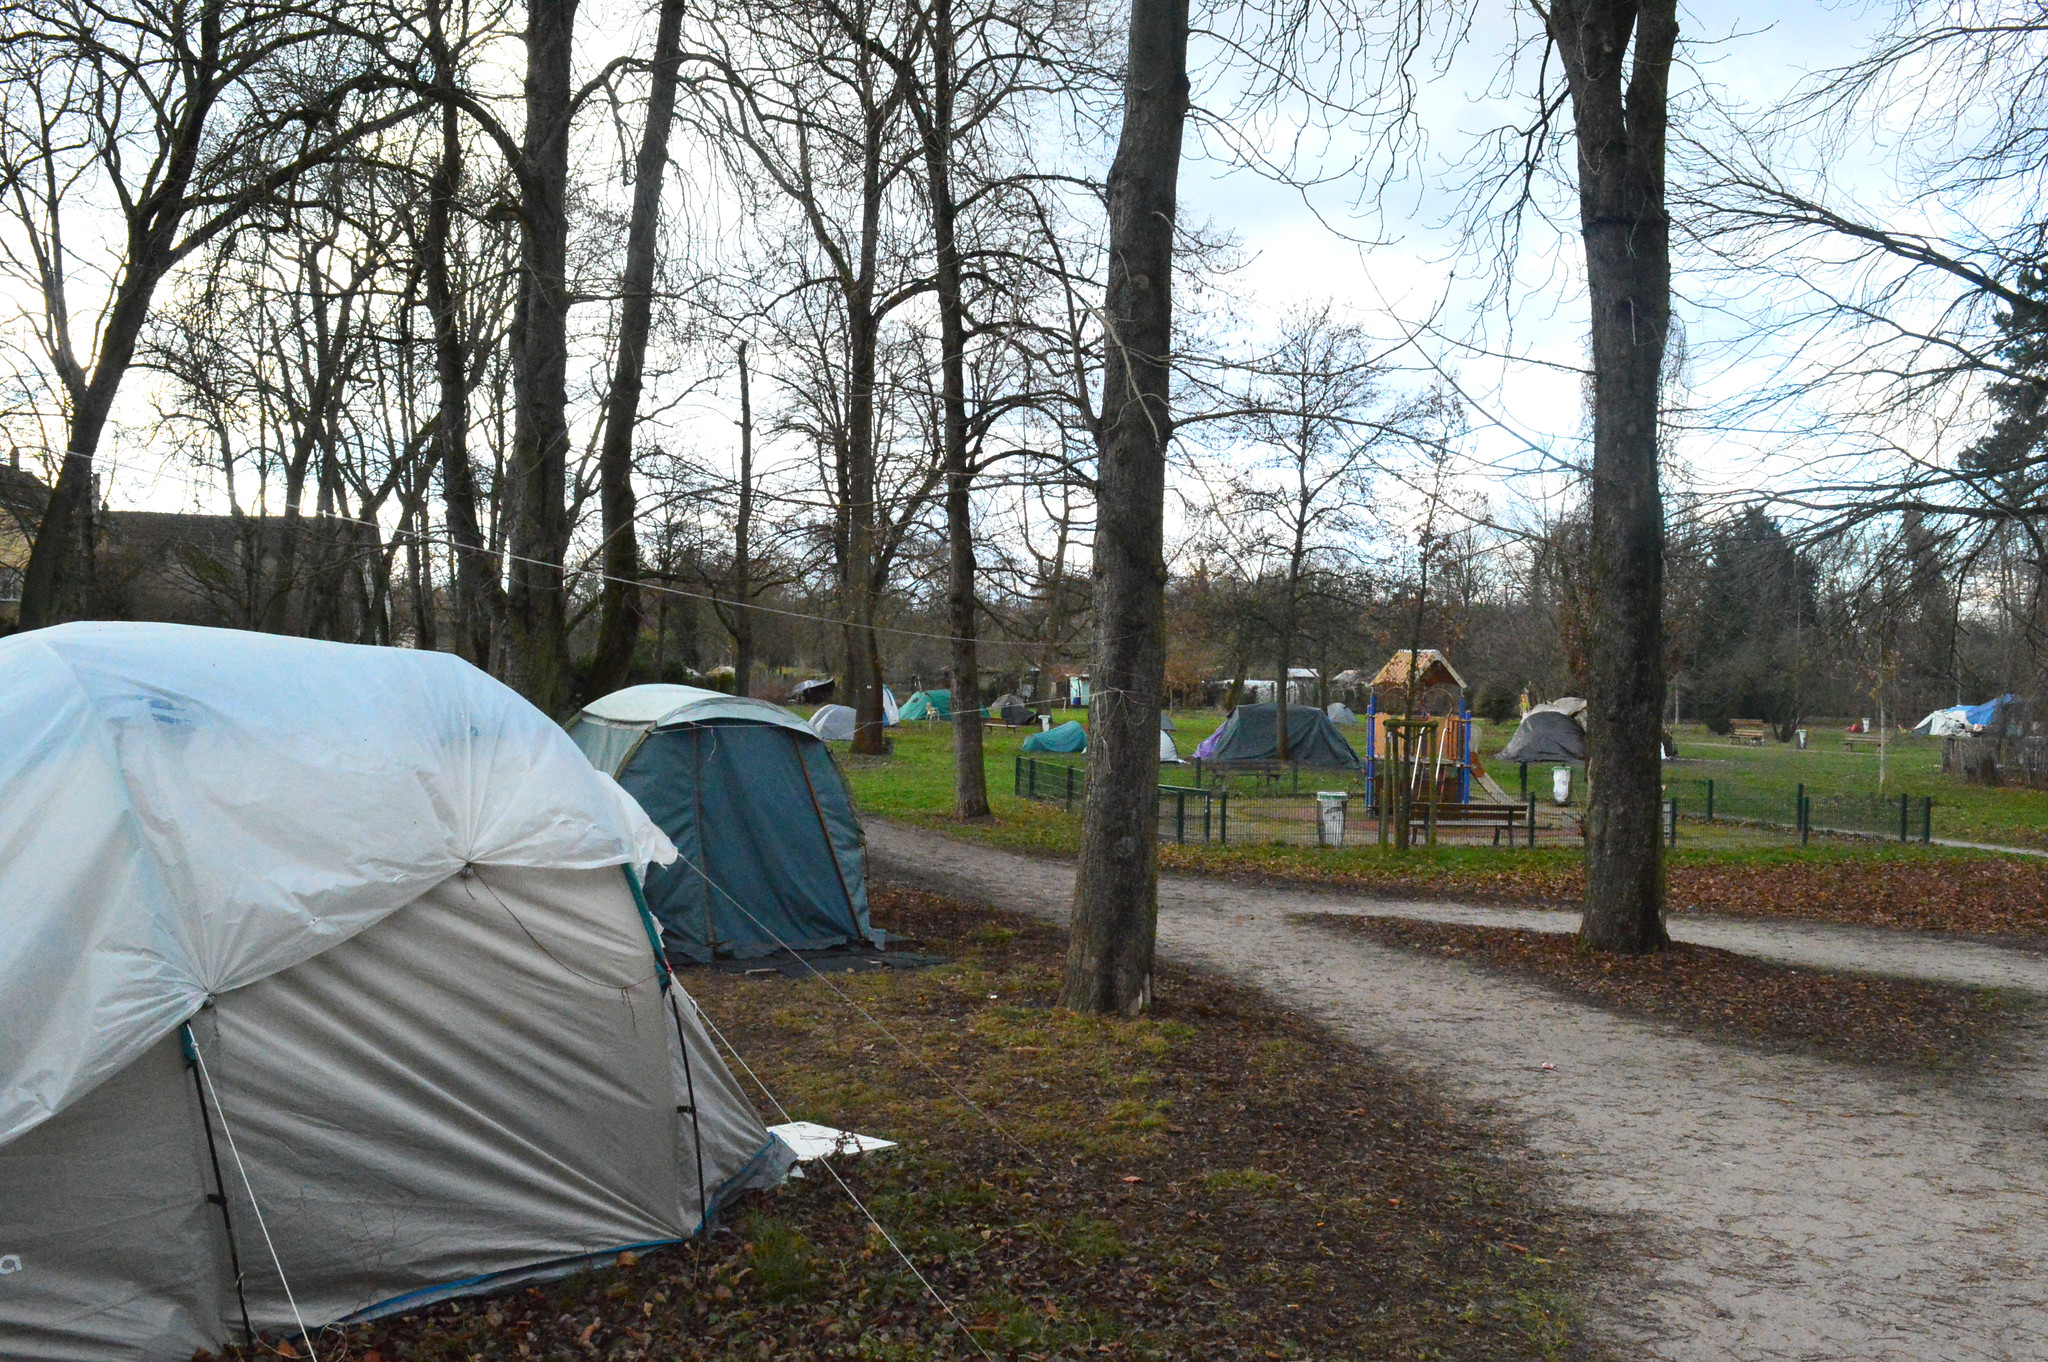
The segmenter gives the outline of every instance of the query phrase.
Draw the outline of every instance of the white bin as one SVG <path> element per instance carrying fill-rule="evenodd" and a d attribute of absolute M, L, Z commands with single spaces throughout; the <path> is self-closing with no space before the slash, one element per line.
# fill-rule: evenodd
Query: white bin
<path fill-rule="evenodd" d="M 1344 844 L 1344 833 L 1349 793 L 1345 791 L 1318 791 L 1317 821 L 1318 845 L 1340 847 Z"/>

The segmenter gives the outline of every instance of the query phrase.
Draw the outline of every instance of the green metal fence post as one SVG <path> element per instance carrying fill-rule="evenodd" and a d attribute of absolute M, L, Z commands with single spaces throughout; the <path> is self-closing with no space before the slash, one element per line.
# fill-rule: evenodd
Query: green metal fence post
<path fill-rule="evenodd" d="M 1185 796 L 1181 794 L 1176 794 L 1176 842 L 1184 844 L 1186 840 Z"/>
<path fill-rule="evenodd" d="M 1921 840 L 1923 844 L 1931 844 L 1931 817 L 1932 801 L 1931 797 L 1922 796 L 1922 831 Z"/>
<path fill-rule="evenodd" d="M 1714 805 L 1715 783 L 1711 778 L 1706 781 L 1705 798 L 1705 821 L 1711 824 L 1714 820 Z"/>
<path fill-rule="evenodd" d="M 1908 826 L 1909 810 L 1909 796 L 1902 793 L 1900 797 L 1900 840 L 1903 844 L 1909 840 Z"/>
<path fill-rule="evenodd" d="M 1075 768 L 1070 765 L 1065 767 L 1065 807 L 1068 812 L 1072 810 L 1074 791 L 1074 776 Z"/>
<path fill-rule="evenodd" d="M 1013 795 L 1023 797 L 1023 765 L 1024 759 L 1019 755 L 1014 758 L 1013 785 Z"/>
<path fill-rule="evenodd" d="M 1801 829 L 1802 841 L 1804 841 L 1804 828 L 1807 804 L 1806 797 L 1806 789 L 1804 783 L 1799 783 L 1796 790 L 1795 803 L 1795 820 Z"/>
<path fill-rule="evenodd" d="M 1798 820 L 1800 841 L 1802 846 L 1808 843 L 1811 827 L 1811 811 L 1810 800 L 1805 794 L 1801 784 L 1799 797 Z"/>
<path fill-rule="evenodd" d="M 1669 802 L 1669 826 L 1668 845 L 1675 847 L 1678 827 L 1678 799 L 1674 796 Z"/>
<path fill-rule="evenodd" d="M 1220 805 L 1218 813 L 1219 821 L 1219 829 L 1218 840 L 1220 844 L 1227 846 L 1229 791 L 1225 789 L 1219 792 Z"/>
<path fill-rule="evenodd" d="M 1528 847 L 1533 849 L 1536 845 L 1536 794 L 1530 790 L 1526 795 L 1526 834 Z"/>

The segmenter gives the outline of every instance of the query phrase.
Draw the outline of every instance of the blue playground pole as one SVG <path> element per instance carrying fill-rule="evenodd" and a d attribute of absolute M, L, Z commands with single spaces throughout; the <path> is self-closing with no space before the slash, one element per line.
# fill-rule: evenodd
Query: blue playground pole
<path fill-rule="evenodd" d="M 1460 803 L 1471 803 L 1472 766 L 1472 716 L 1467 705 L 1461 700 L 1461 722 L 1462 744 L 1460 771 Z"/>
<path fill-rule="evenodd" d="M 1376 781 L 1376 725 L 1377 703 L 1376 696 L 1369 696 L 1366 718 L 1368 752 L 1366 760 L 1367 776 L 1367 788 L 1374 791 L 1378 789 Z"/>

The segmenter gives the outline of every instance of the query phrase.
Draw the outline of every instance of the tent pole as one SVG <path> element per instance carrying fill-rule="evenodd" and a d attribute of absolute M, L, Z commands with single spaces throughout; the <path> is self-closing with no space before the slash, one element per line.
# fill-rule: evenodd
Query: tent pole
<path fill-rule="evenodd" d="M 210 1162 L 217 1190 L 207 1198 L 219 1207 L 223 1221 L 244 1333 L 244 1344 L 253 1344 L 256 1337 L 248 1313 L 244 1280 L 204 1087 L 198 1068 L 196 1039 L 188 1021 L 180 1026 L 181 1049 L 186 1067 L 192 1075 L 199 1106 Z"/>

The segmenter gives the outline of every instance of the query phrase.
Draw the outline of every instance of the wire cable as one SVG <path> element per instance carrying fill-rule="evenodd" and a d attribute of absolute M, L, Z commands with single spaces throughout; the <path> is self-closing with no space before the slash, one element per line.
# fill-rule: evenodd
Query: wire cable
<path fill-rule="evenodd" d="M 310 1332 L 299 1308 L 257 1200 L 248 1174 L 201 1049 L 195 1044 L 191 1049 L 217 1114 L 232 1157 L 249 1199 L 250 1205 L 298 1327 L 302 1339 L 306 1345 L 311 1362 L 320 1362 Z"/>
<path fill-rule="evenodd" d="M 949 1319 L 982 1357 L 990 1362 L 995 1360 L 945 1298 L 920 1271 L 895 1238 L 854 1191 L 833 1165 L 829 1156 L 822 1155 L 815 1161 L 823 1165 L 849 1200 L 883 1238 L 926 1292 L 939 1304 Z M 785 1123 L 794 1123 L 793 1117 L 699 1003 L 696 1014 L 763 1094 Z"/>

